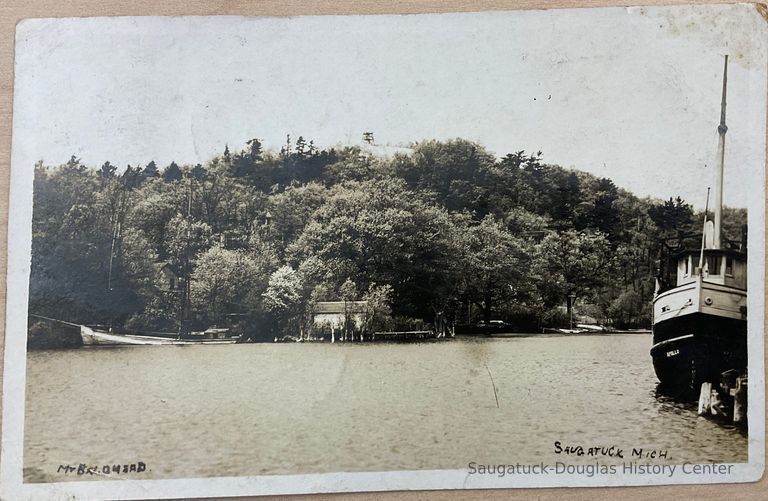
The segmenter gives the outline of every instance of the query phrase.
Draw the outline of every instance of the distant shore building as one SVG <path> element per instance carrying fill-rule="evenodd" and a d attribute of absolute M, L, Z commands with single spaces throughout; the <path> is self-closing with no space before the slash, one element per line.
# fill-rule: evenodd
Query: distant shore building
<path fill-rule="evenodd" d="M 337 335 L 347 332 L 360 332 L 363 328 L 365 323 L 368 301 L 332 301 L 330 302 L 319 302 L 314 306 L 313 321 L 313 325 L 314 329 L 317 334 L 329 334 L 334 333 Z"/>
<path fill-rule="evenodd" d="M 180 275 L 174 267 L 169 262 L 159 262 L 154 265 L 156 272 L 156 283 L 161 290 L 167 292 L 176 292 L 180 287 Z"/>

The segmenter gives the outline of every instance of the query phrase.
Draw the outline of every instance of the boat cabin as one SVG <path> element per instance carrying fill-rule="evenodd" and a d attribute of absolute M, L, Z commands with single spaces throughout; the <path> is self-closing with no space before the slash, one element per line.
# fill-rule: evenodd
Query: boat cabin
<path fill-rule="evenodd" d="M 229 339 L 239 337 L 235 334 L 228 328 L 224 328 L 210 327 L 204 331 L 197 331 L 189 333 L 189 337 L 195 339 Z"/>
<path fill-rule="evenodd" d="M 746 290 L 747 286 L 747 261 L 745 253 L 732 249 L 705 249 L 703 253 L 703 265 L 700 269 L 701 250 L 687 250 L 679 254 L 677 260 L 677 286 L 697 281 L 700 274 L 704 281 L 728 286 Z"/>

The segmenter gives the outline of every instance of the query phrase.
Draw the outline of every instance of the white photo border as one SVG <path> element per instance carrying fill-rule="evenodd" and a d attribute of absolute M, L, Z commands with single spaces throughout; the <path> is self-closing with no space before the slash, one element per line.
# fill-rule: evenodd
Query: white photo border
<path fill-rule="evenodd" d="M 750 376 L 748 464 L 732 464 L 733 473 L 728 476 L 685 475 L 597 474 L 591 477 L 568 474 L 547 476 L 529 475 L 471 475 L 466 469 L 374 472 L 344 472 L 317 474 L 169 479 L 165 480 L 81 481 L 32 484 L 22 482 L 26 361 L 27 357 L 26 338 L 30 272 L 33 171 L 29 166 L 19 164 L 20 150 L 33 150 L 34 138 L 17 135 L 15 118 L 10 183 L 7 256 L 8 260 L 2 419 L 2 455 L 0 459 L 0 498 L 18 500 L 31 499 L 91 499 L 95 498 L 128 499 L 152 497 L 160 499 L 197 497 L 414 490 L 629 486 L 676 484 L 706 484 L 758 481 L 764 473 L 765 397 L 764 393 L 765 235 L 765 168 L 752 170 L 746 176 L 757 189 L 750 191 L 748 203 L 749 234 L 748 291 L 748 349 Z M 24 86 L 15 85 L 14 110 L 25 98 Z M 765 91 L 752 91 L 763 98 L 754 105 L 767 110 Z M 17 41 L 26 23 L 17 25 Z"/>

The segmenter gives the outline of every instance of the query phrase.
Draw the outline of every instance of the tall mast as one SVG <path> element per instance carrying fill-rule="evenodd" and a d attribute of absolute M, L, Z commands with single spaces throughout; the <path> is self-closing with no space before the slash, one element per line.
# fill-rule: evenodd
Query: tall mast
<path fill-rule="evenodd" d="M 183 263 L 184 285 L 182 295 L 181 316 L 179 326 L 179 338 L 185 337 L 189 332 L 189 324 L 190 302 L 191 289 L 190 278 L 191 273 L 190 266 L 190 249 L 191 231 L 192 183 L 192 176 L 190 172 L 188 179 L 189 179 L 188 194 L 185 249 Z"/>
<path fill-rule="evenodd" d="M 725 142 L 725 136 L 727 131 L 726 120 L 726 99 L 727 79 L 728 55 L 725 55 L 724 64 L 721 107 L 720 122 L 718 128 L 719 139 L 718 146 L 718 161 L 715 187 L 714 206 L 714 237 L 713 248 L 718 249 L 722 248 L 722 238 L 721 234 L 722 220 L 722 209 L 724 166 Z"/>

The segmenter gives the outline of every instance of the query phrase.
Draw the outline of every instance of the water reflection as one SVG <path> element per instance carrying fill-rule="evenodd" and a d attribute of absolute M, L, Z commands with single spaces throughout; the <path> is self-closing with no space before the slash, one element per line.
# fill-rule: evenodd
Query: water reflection
<path fill-rule="evenodd" d="M 662 413 L 685 414 L 696 413 L 697 408 L 696 404 L 687 399 L 682 399 L 669 395 L 668 390 L 662 389 L 659 384 L 655 390 L 651 392 L 658 404 L 657 406 L 658 412 Z"/>

